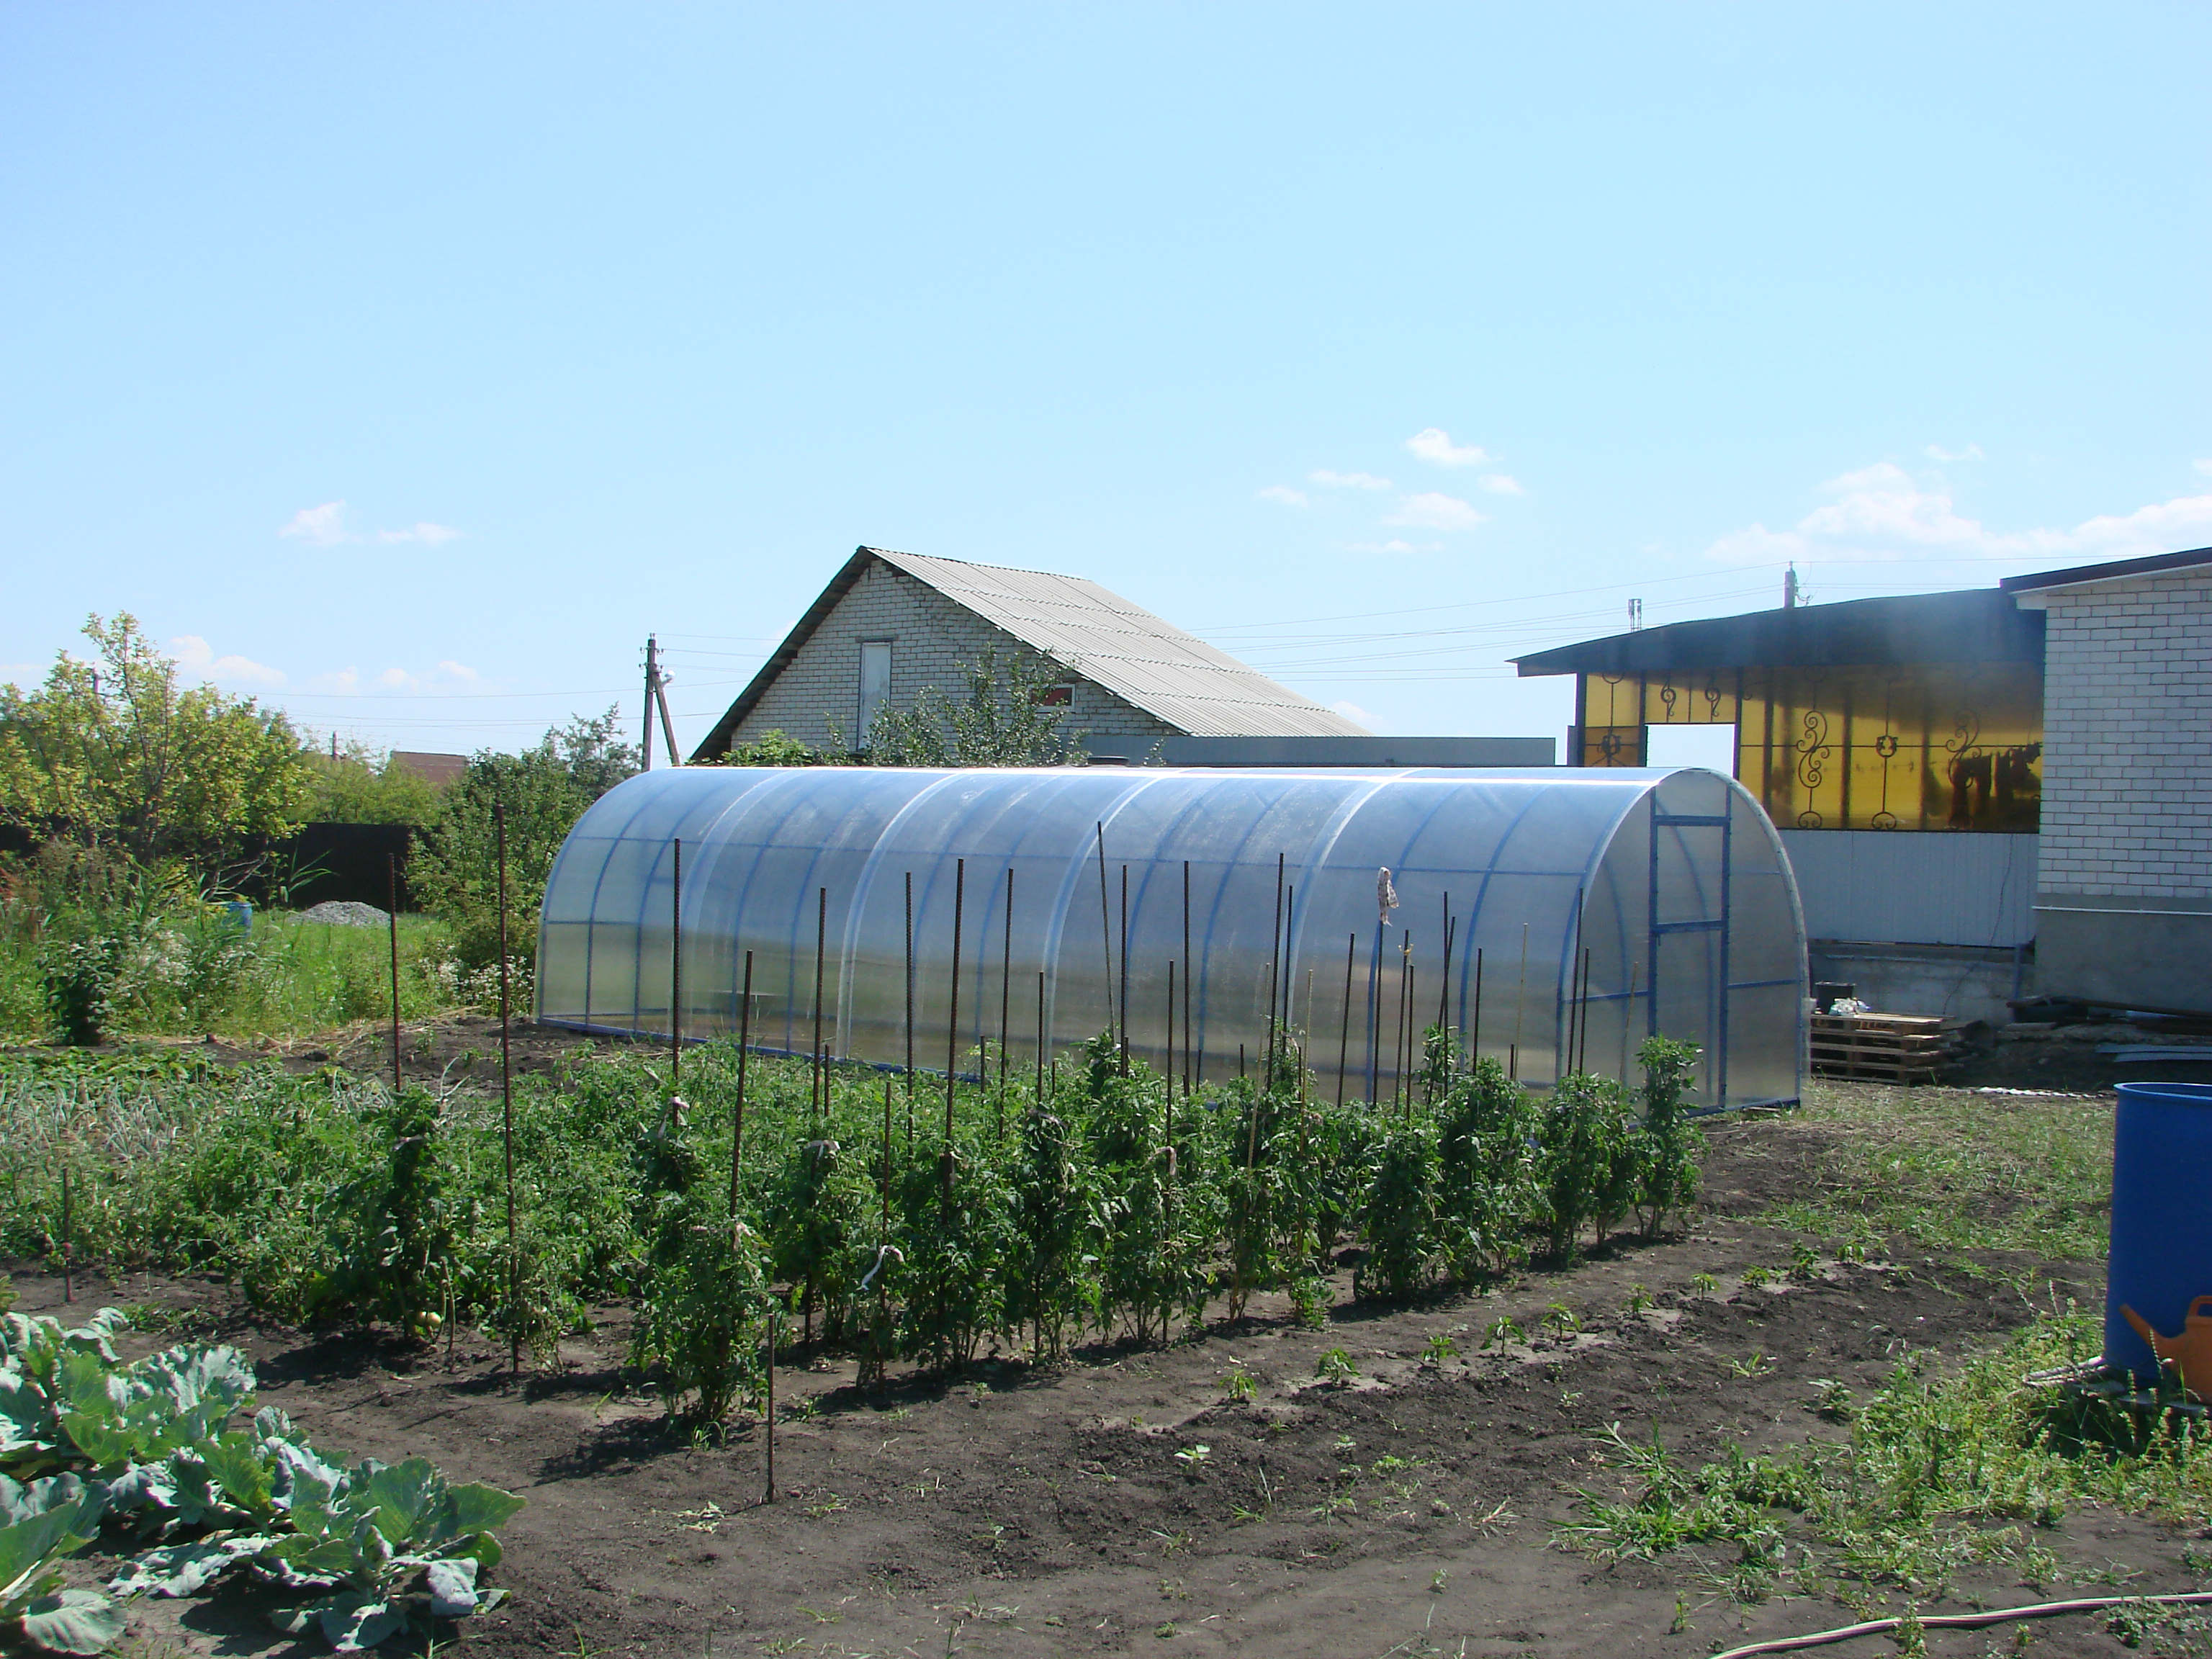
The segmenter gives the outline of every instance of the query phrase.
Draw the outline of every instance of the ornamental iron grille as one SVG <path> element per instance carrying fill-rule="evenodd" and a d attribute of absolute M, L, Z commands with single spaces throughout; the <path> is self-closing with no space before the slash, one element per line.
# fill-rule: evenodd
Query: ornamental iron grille
<path fill-rule="evenodd" d="M 1778 824 L 1791 828 L 2033 833 L 2039 824 L 2043 676 L 2033 664 L 2000 663 L 1808 667 L 1778 666 L 1579 677 L 1577 757 L 1584 766 L 1637 766 L 1647 752 L 1646 734 L 1652 725 L 1733 725 L 1736 730 L 1735 774 Z"/>

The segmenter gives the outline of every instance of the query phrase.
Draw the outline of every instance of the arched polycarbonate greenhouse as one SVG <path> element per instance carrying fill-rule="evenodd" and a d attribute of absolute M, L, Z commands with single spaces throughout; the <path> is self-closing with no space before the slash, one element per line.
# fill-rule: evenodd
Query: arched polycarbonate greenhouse
<path fill-rule="evenodd" d="M 747 1035 L 756 1048 L 799 1054 L 827 1054 L 878 1065 L 971 1069 L 979 1047 L 1023 1068 L 1110 1029 L 1153 1066 L 1212 1083 L 1257 1066 L 1273 1021 L 1300 1032 L 1323 1091 L 1387 1097 L 1433 1023 L 1540 1088 L 1571 1069 L 1632 1077 L 1634 1048 L 1650 1034 L 1697 1044 L 1705 1104 L 1737 1106 L 1797 1098 L 1804 984 L 1802 921 L 1787 860 L 1762 809 L 1731 780 L 1705 770 L 1209 770 L 1111 767 L 939 771 L 859 768 L 675 769 L 633 777 L 590 808 L 561 848 L 544 896 L 537 993 L 541 1021 L 611 1034 L 670 1036 L 673 984 L 684 1039 Z M 751 1009 L 742 1007 L 747 952 L 751 952 Z"/>

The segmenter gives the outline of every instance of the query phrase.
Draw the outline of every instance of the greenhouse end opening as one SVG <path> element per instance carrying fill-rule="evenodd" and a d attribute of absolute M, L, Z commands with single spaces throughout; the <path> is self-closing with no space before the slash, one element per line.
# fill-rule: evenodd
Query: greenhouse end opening
<path fill-rule="evenodd" d="M 1390 1098 L 1417 1068 L 1430 1026 L 1540 1090 L 1576 1070 L 1628 1081 L 1640 1043 L 1661 1035 L 1698 1048 L 1698 1103 L 1709 1109 L 1796 1102 L 1800 1091 L 1805 952 L 1798 897 L 1780 842 L 1757 802 L 1733 780 L 1703 769 L 1342 770 L 744 769 L 698 767 L 643 773 L 599 799 L 566 838 L 546 888 L 536 1014 L 542 1023 L 631 1037 L 745 1038 L 757 1050 L 814 1055 L 868 1065 L 966 1071 L 977 1061 L 1030 1068 L 1110 1030 L 1133 1059 L 1199 1085 L 1259 1071 L 1273 1032 L 1297 1032 L 1320 1092 L 1374 1102 Z"/>

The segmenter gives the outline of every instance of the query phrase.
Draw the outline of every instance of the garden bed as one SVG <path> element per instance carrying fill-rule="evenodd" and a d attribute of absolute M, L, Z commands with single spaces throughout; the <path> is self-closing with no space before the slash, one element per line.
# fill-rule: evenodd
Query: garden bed
<path fill-rule="evenodd" d="M 1585 1515 L 1577 1491 L 1619 1498 L 1636 1486 L 1603 1432 L 1661 1440 L 1682 1464 L 1843 1439 L 1836 1390 L 1864 1401 L 1911 1359 L 1936 1376 L 2069 1297 L 2099 1304 L 2102 1265 L 2013 1247 L 2018 1196 L 1984 1203 L 1980 1245 L 1924 1249 L 1893 1206 L 1878 1218 L 1898 1233 L 1776 1225 L 1774 1206 L 1817 1194 L 1847 1204 L 1863 1140 L 1888 1151 L 1907 1134 L 1892 1091 L 1830 1083 L 1808 1114 L 1711 1123 L 1701 1209 L 1682 1237 L 1613 1243 L 1568 1269 L 1526 1271 L 1487 1293 L 1449 1292 L 1407 1305 L 1354 1300 L 1341 1264 L 1326 1328 L 1299 1329 L 1283 1296 L 1255 1295 L 1243 1319 L 1162 1348 L 1091 1345 L 1047 1371 L 994 1355 L 947 1379 L 896 1368 L 880 1389 L 859 1389 L 851 1360 L 787 1353 L 778 1374 L 777 1503 L 764 1505 L 762 1426 L 743 1415 L 719 1444 L 674 1427 L 624 1358 L 629 1310 L 603 1306 L 553 1372 L 508 1373 L 503 1352 L 465 1333 L 447 1350 L 363 1335 L 298 1333 L 253 1320 L 227 1285 L 137 1273 L 78 1285 L 79 1304 L 137 1303 L 243 1346 L 258 1366 L 264 1402 L 283 1407 L 320 1444 L 385 1458 L 427 1455 L 459 1480 L 490 1481 L 530 1499 L 503 1534 L 512 1601 L 453 1632 L 478 1654 L 1102 1652 L 1704 1654 L 1730 1642 L 1850 1622 L 1838 1601 L 1747 1595 L 1735 1545 L 1717 1543 L 1613 1564 L 1555 1535 Z M 1994 1605 L 2040 1600 L 2033 1583 L 2116 1583 L 2144 1593 L 2199 1588 L 2182 1530 L 2118 1509 L 2076 1503 L 2052 1526 L 2017 1528 L 2048 1557 L 1955 1560 L 1936 1583 L 1857 1585 L 1855 1605 Z M 245 1598 L 136 1605 L 150 1652 L 283 1650 Z M 2118 1652 L 2100 1620 L 2080 1618 L 2037 1627 L 2038 1652 Z M 28 1269 L 13 1275 L 24 1311 L 56 1310 L 60 1281 Z M 1930 1632 L 1929 1652 L 1983 1653 L 2011 1632 Z M 1913 1111 L 1940 1095 L 1988 1116 L 1988 1102 L 1916 1090 Z M 2094 1141 L 2095 1123 L 2068 1119 L 2078 1143 Z"/>

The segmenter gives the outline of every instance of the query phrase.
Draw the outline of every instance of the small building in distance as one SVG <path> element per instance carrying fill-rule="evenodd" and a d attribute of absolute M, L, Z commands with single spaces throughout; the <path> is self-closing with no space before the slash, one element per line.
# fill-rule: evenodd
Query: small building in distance
<path fill-rule="evenodd" d="M 837 738 L 864 750 L 872 714 L 883 706 L 908 708 L 926 686 L 953 698 L 965 692 L 961 670 L 989 652 L 1031 653 L 1066 671 L 1054 694 L 1068 706 L 1067 728 L 1083 732 L 1092 754 L 1143 763 L 1162 742 L 1195 738 L 1368 738 L 1365 729 L 1093 582 L 1076 577 L 975 564 L 860 546 L 853 555 L 693 753 L 694 761 L 712 761 L 775 730 L 815 747 L 830 747 Z"/>
<path fill-rule="evenodd" d="M 469 762 L 466 755 L 429 751 L 408 751 L 394 750 L 390 752 L 389 764 L 394 769 L 414 776 L 441 790 L 465 778 Z"/>

